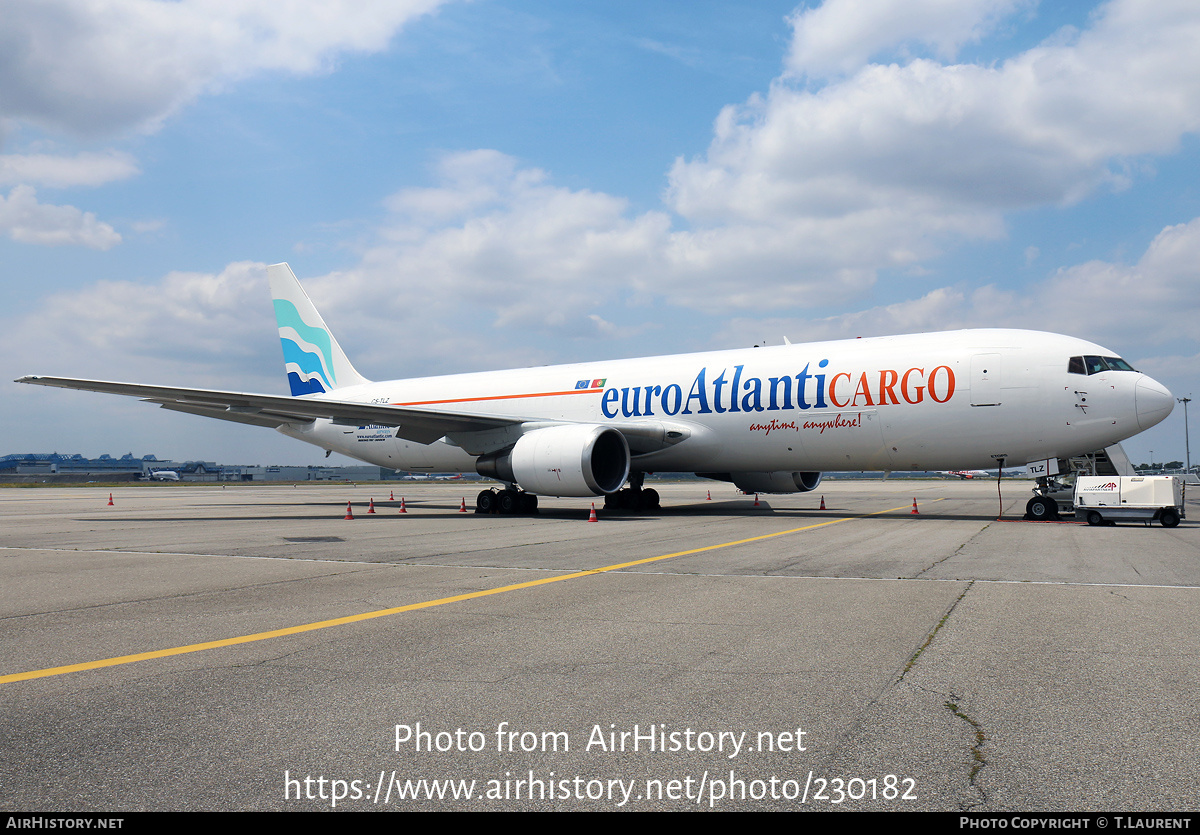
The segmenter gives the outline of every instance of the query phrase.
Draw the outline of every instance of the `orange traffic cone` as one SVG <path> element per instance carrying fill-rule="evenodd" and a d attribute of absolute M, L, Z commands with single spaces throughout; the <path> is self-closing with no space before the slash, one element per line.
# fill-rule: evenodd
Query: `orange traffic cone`
<path fill-rule="evenodd" d="M 594 502 L 592 502 L 588 520 L 588 522 L 598 522 Z"/>
<path fill-rule="evenodd" d="M 707 491 L 707 495 L 706 500 L 711 501 L 711 490 Z"/>
<path fill-rule="evenodd" d="M 111 493 L 110 492 L 108 503 L 107 501 L 107 506 L 114 506 L 113 498 L 113 494 Z"/>
<path fill-rule="evenodd" d="M 346 514 L 343 520 L 354 520 L 354 515 L 353 517 L 351 506 L 351 504 L 348 500 L 347 505 Z"/>
<path fill-rule="evenodd" d="M 389 497 L 389 501 L 394 501 L 394 491 L 390 491 Z"/>
<path fill-rule="evenodd" d="M 754 507 L 756 507 L 760 506 L 760 505 L 757 492 L 753 495 L 755 496 L 754 503 Z"/>
<path fill-rule="evenodd" d="M 373 502 L 373 498 L 370 498 L 369 505 L 368 514 L 373 514 L 376 512 L 374 508 Z"/>
<path fill-rule="evenodd" d="M 463 497 L 461 503 L 459 511 L 461 513 L 466 513 L 467 511 L 465 501 L 465 497 Z"/>
<path fill-rule="evenodd" d="M 819 510 L 826 510 L 825 500 L 824 499 L 823 494 L 821 497 Z"/>
<path fill-rule="evenodd" d="M 408 513 L 407 512 L 404 498 L 402 496 L 400 508 L 398 512 L 402 514 Z"/>
<path fill-rule="evenodd" d="M 919 515 L 916 498 L 914 496 L 912 508 L 909 515 Z"/>

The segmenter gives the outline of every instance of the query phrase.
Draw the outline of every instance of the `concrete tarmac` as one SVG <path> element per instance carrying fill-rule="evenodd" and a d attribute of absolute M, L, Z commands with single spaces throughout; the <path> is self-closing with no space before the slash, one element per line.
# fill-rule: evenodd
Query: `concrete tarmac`
<path fill-rule="evenodd" d="M 154 485 L 107 488 L 0 489 L 0 808 L 8 811 L 692 809 L 753 810 L 1186 811 L 1198 808 L 1200 715 L 1200 506 L 1177 528 L 1020 522 L 1029 483 L 975 481 L 826 481 L 814 493 L 752 499 L 716 481 L 660 485 L 664 509 L 643 515 L 604 512 L 590 525 L 587 499 L 543 499 L 536 517 L 460 514 L 461 498 L 471 507 L 478 484 L 231 486 Z"/>

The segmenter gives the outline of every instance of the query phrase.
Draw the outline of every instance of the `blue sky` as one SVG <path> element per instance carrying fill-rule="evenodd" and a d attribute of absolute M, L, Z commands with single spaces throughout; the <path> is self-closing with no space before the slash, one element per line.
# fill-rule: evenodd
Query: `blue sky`
<path fill-rule="evenodd" d="M 363 373 L 377 379 L 777 342 L 986 326 L 1025 327 L 1079 335 L 1109 347 L 1184 396 L 1200 390 L 1200 280 L 1200 56 L 1200 9 L 1192 2 L 1042 3 L 1019 0 L 836 0 L 804 6 L 781 2 L 575 3 L 487 0 L 229 3 L 224 0 L 0 0 L 0 353 L 7 379 L 31 373 L 286 392 L 263 265 L 288 260 Z M 258 464 L 316 462 L 322 453 L 265 431 L 164 412 L 126 399 L 8 385 L 0 430 L 2 451 L 124 452 Z M 1184 457 L 1181 409 L 1160 426 L 1125 443 L 1135 461 Z"/>

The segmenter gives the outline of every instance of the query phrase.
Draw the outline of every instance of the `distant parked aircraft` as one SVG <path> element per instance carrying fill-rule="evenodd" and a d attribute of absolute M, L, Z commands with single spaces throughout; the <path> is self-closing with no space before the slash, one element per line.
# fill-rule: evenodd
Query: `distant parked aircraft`
<path fill-rule="evenodd" d="M 972 479 L 978 477 L 984 478 L 990 475 L 986 470 L 952 470 L 950 471 L 939 471 L 940 475 L 954 476 L 963 479 Z"/>

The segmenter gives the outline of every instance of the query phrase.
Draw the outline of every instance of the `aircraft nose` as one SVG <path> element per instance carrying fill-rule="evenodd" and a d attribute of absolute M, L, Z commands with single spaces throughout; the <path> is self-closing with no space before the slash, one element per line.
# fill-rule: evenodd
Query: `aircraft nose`
<path fill-rule="evenodd" d="M 1171 412 L 1175 404 L 1175 400 L 1171 392 L 1162 385 L 1150 377 L 1143 375 L 1136 385 L 1135 390 L 1136 411 L 1139 425 L 1143 430 L 1148 429 L 1164 420 Z"/>

